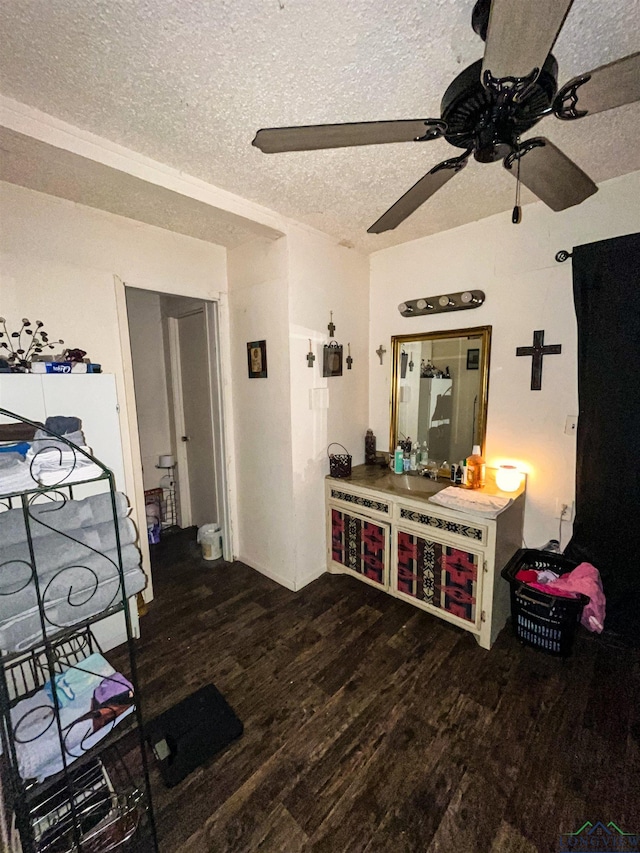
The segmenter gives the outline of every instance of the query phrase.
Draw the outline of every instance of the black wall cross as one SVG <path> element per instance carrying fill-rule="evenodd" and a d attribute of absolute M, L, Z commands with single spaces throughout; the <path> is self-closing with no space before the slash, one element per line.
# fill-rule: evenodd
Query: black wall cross
<path fill-rule="evenodd" d="M 542 368 L 542 360 L 544 355 L 555 354 L 561 353 L 561 344 L 543 346 L 545 330 L 538 330 L 533 332 L 533 346 L 519 347 L 516 350 L 516 356 L 532 356 L 531 390 L 541 390 Z"/>

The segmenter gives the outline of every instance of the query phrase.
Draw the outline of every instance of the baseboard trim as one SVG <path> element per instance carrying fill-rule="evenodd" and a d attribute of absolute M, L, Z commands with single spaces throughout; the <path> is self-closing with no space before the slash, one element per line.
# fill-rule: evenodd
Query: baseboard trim
<path fill-rule="evenodd" d="M 325 567 L 320 567 L 315 570 L 306 574 L 301 578 L 297 580 L 296 587 L 296 591 L 303 588 L 320 577 L 327 572 Z"/>
<path fill-rule="evenodd" d="M 298 591 L 324 574 L 326 570 L 323 566 L 306 574 L 300 579 L 296 581 L 288 577 L 273 571 L 259 564 L 254 560 L 240 554 L 237 559 L 244 564 L 289 590 L 294 591 Z"/>

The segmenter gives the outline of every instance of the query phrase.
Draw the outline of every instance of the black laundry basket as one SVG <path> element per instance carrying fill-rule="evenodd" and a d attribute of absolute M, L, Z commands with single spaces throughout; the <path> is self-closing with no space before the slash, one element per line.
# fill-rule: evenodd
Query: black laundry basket
<path fill-rule="evenodd" d="M 559 554 L 533 549 L 519 549 L 501 571 L 502 577 L 510 583 L 511 616 L 514 633 L 521 643 L 540 649 L 552 655 L 569 656 L 573 645 L 575 630 L 580 620 L 584 606 L 590 602 L 589 597 L 582 594 L 575 598 L 552 595 L 535 589 L 516 579 L 519 571 L 529 569 L 540 571 L 551 570 L 561 575 L 571 571 L 579 564 Z"/>

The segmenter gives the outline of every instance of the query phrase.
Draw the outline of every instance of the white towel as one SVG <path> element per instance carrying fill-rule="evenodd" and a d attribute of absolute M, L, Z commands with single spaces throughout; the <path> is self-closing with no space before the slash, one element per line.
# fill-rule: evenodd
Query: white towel
<path fill-rule="evenodd" d="M 21 459 L 14 460 L 11 464 L 3 465 L 0 469 L 0 496 L 19 492 L 37 488 L 38 484 L 32 478 L 29 466 L 25 461 Z"/>
<path fill-rule="evenodd" d="M 39 483 L 46 486 L 65 485 L 98 477 L 104 473 L 101 468 L 85 455 L 70 448 L 57 448 L 53 449 L 44 449 L 34 453 L 32 449 L 27 452 L 26 461 L 30 467 L 32 475 Z M 91 448 L 82 445 L 82 450 L 91 453 Z"/>
<path fill-rule="evenodd" d="M 494 496 L 471 490 L 465 490 L 454 487 L 448 487 L 429 498 L 430 501 L 447 508 L 469 514 L 478 515 L 488 518 L 495 518 L 512 503 L 514 499 Z"/>

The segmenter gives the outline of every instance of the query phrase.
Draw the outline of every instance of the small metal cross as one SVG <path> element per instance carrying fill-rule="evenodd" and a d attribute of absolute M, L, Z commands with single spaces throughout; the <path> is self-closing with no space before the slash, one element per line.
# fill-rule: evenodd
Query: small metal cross
<path fill-rule="evenodd" d="M 315 356 L 312 350 L 312 346 L 311 339 L 309 339 L 309 351 L 306 357 L 308 362 L 308 368 L 312 368 L 315 360 Z"/>
<path fill-rule="evenodd" d="M 328 325 L 329 336 L 334 337 L 335 328 L 336 328 L 333 322 L 332 317 L 332 311 L 330 311 L 330 322 Z"/>
<path fill-rule="evenodd" d="M 381 366 L 383 363 L 383 356 L 386 352 L 386 349 L 382 346 L 384 345 L 380 345 L 380 347 L 376 350 L 376 354 L 379 356 Z"/>
<path fill-rule="evenodd" d="M 561 344 L 544 346 L 544 330 L 538 330 L 533 332 L 533 346 L 519 347 L 516 350 L 516 356 L 532 356 L 531 390 L 541 390 L 542 366 L 542 360 L 544 355 L 555 354 L 561 353 Z"/>

